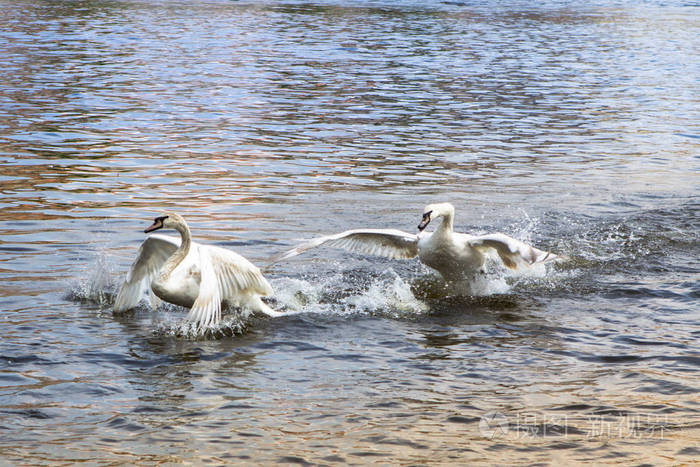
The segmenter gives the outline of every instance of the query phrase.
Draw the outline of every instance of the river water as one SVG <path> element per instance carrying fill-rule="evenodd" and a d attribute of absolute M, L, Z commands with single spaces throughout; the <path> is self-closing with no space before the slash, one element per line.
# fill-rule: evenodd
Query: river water
<path fill-rule="evenodd" d="M 571 463 L 673 464 L 700 460 L 699 170 L 700 166 L 700 6 L 694 1 L 503 2 L 331 1 L 318 2 L 2 1 L 0 20 L 0 460 L 11 464 L 90 463 L 392 464 Z M 171 305 L 154 310 L 145 302 L 126 315 L 113 316 L 112 301 L 153 218 L 167 208 L 185 216 L 197 240 L 233 249 L 263 268 L 276 292 L 269 303 L 289 316 L 243 318 L 232 310 L 219 338 L 191 339 L 176 335 L 185 311 Z M 459 232 L 501 232 L 572 258 L 545 270 L 513 275 L 495 263 L 471 296 L 454 295 L 418 261 L 390 261 L 323 247 L 269 268 L 264 260 L 308 237 L 361 227 L 416 229 L 425 203 L 452 201 Z"/>

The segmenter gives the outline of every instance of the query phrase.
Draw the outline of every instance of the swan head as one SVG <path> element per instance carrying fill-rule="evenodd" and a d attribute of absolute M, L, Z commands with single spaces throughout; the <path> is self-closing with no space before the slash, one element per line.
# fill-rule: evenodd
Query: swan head
<path fill-rule="evenodd" d="M 418 226 L 419 232 L 422 232 L 433 219 L 444 217 L 452 219 L 454 215 L 454 207 L 451 203 L 447 202 L 445 203 L 429 204 L 424 209 L 422 219 Z"/>
<path fill-rule="evenodd" d="M 177 229 L 183 225 L 185 225 L 184 219 L 180 215 L 173 213 L 164 213 L 164 214 L 154 219 L 154 223 L 143 231 L 146 233 L 149 233 L 161 229 L 168 228 Z"/>

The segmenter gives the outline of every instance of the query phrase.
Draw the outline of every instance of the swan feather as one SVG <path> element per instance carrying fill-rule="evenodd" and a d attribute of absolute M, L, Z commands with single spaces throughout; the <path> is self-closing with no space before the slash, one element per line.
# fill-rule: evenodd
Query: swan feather
<path fill-rule="evenodd" d="M 205 328 L 217 323 L 221 318 L 221 304 L 222 300 L 221 285 L 212 262 L 211 248 L 197 245 L 199 260 L 199 270 L 201 279 L 199 285 L 199 292 L 194 302 L 186 319 L 191 322 L 197 323 L 200 327 Z"/>
<path fill-rule="evenodd" d="M 531 265 L 557 260 L 566 260 L 565 256 L 543 251 L 501 233 L 477 236 L 453 232 L 455 207 L 449 203 L 436 203 L 425 207 L 418 229 L 420 233 L 415 235 L 392 229 L 371 229 L 349 230 L 338 234 L 319 237 L 297 246 L 271 259 L 274 262 L 293 257 L 310 249 L 325 244 L 339 247 L 356 252 L 384 256 L 396 259 L 406 259 L 418 256 L 422 263 L 436 270 L 450 283 L 471 278 L 474 273 L 483 271 L 485 254 L 495 251 L 505 266 L 516 270 L 520 264 Z M 430 233 L 424 231 L 430 221 L 442 219 L 436 230 Z"/>
<path fill-rule="evenodd" d="M 157 304 L 161 301 L 151 291 L 149 285 L 163 265 L 181 244 L 180 238 L 157 234 L 152 234 L 142 244 L 122 286 L 115 300 L 114 312 L 122 312 L 134 307 L 140 300 L 144 289 L 148 287 L 152 304 Z"/>
<path fill-rule="evenodd" d="M 494 233 L 481 236 L 470 237 L 467 241 L 468 246 L 479 249 L 483 252 L 490 249 L 494 249 L 504 264 L 504 265 L 512 269 L 517 269 L 519 264 L 533 265 L 537 263 L 543 263 L 555 260 L 560 257 L 552 253 L 540 250 L 523 242 L 501 233 Z"/>
<path fill-rule="evenodd" d="M 282 315 L 269 308 L 259 297 L 272 294 L 273 290 L 258 268 L 242 256 L 224 248 L 193 242 L 187 224 L 181 216 L 171 213 L 155 219 L 154 226 L 158 228 L 173 228 L 180 233 L 180 239 L 154 233 L 144 241 L 122 287 L 115 300 L 114 311 L 119 312 L 133 307 L 138 303 L 145 287 L 149 287 L 152 303 L 156 304 L 163 300 L 191 308 L 186 319 L 200 329 L 214 326 L 220 321 L 224 304 L 248 307 L 272 316 Z M 152 225 L 146 232 L 154 230 Z"/>
<path fill-rule="evenodd" d="M 418 253 L 418 236 L 395 229 L 359 229 L 350 230 L 336 234 L 316 238 L 297 246 L 269 260 L 273 263 L 296 256 L 308 250 L 324 244 L 341 248 L 349 251 L 386 257 L 393 259 L 407 259 L 414 258 Z"/>
<path fill-rule="evenodd" d="M 259 269 L 242 256 L 232 251 L 214 246 L 204 245 L 197 245 L 199 254 L 199 266 L 201 277 L 198 295 L 187 317 L 189 321 L 197 323 L 203 327 L 209 327 L 221 320 L 221 302 L 230 302 L 238 306 L 240 302 L 249 303 L 251 296 L 260 295 L 266 296 L 273 293 L 272 288 Z M 259 310 L 269 314 L 269 307 Z"/>

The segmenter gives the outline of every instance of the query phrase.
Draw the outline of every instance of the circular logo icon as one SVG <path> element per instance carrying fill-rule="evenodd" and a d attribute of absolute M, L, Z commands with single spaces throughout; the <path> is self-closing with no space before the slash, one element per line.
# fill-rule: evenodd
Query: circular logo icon
<path fill-rule="evenodd" d="M 499 412 L 488 412 L 482 416 L 479 425 L 479 430 L 482 436 L 492 439 L 498 436 L 504 436 L 508 431 L 508 422 L 505 416 Z"/>

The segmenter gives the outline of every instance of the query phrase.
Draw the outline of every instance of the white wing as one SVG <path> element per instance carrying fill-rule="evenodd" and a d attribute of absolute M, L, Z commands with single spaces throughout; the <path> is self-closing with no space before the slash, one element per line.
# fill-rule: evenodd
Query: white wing
<path fill-rule="evenodd" d="M 117 295 L 113 309 L 116 312 L 122 312 L 134 307 L 139 301 L 145 288 L 150 291 L 150 283 L 166 261 L 176 250 L 180 244 L 180 238 L 173 237 L 157 234 L 152 234 L 140 246 L 137 256 L 128 273 L 126 279 Z"/>
<path fill-rule="evenodd" d="M 232 298 L 242 293 L 255 294 L 265 296 L 273 293 L 273 289 L 257 267 L 241 255 L 227 249 L 216 247 L 208 247 L 210 253 L 212 264 L 222 291 L 222 299 Z"/>
<path fill-rule="evenodd" d="M 214 325 L 221 319 L 221 307 L 222 301 L 245 302 L 248 296 L 265 296 L 273 293 L 272 288 L 259 269 L 242 256 L 232 251 L 220 247 L 199 245 L 200 268 L 201 278 L 198 296 L 189 313 L 187 319 L 203 327 Z"/>
<path fill-rule="evenodd" d="M 191 322 L 193 322 L 200 327 L 207 327 L 220 321 L 221 317 L 221 307 L 222 299 L 221 288 L 215 271 L 212 263 L 212 259 L 208 246 L 198 246 L 199 258 L 200 281 L 198 295 L 191 308 L 186 319 Z"/>
<path fill-rule="evenodd" d="M 326 244 L 355 252 L 387 257 L 393 259 L 409 259 L 418 255 L 418 236 L 394 229 L 360 229 L 347 231 L 333 235 L 316 238 L 298 246 L 270 259 L 271 263 L 290 258 L 322 244 Z"/>
<path fill-rule="evenodd" d="M 496 233 L 474 237 L 470 237 L 466 242 L 471 246 L 483 251 L 491 248 L 495 250 L 505 265 L 512 269 L 517 269 L 518 265 L 524 263 L 528 265 L 532 265 L 538 263 L 543 263 L 563 258 L 555 254 L 537 249 L 525 243 L 501 233 Z"/>

